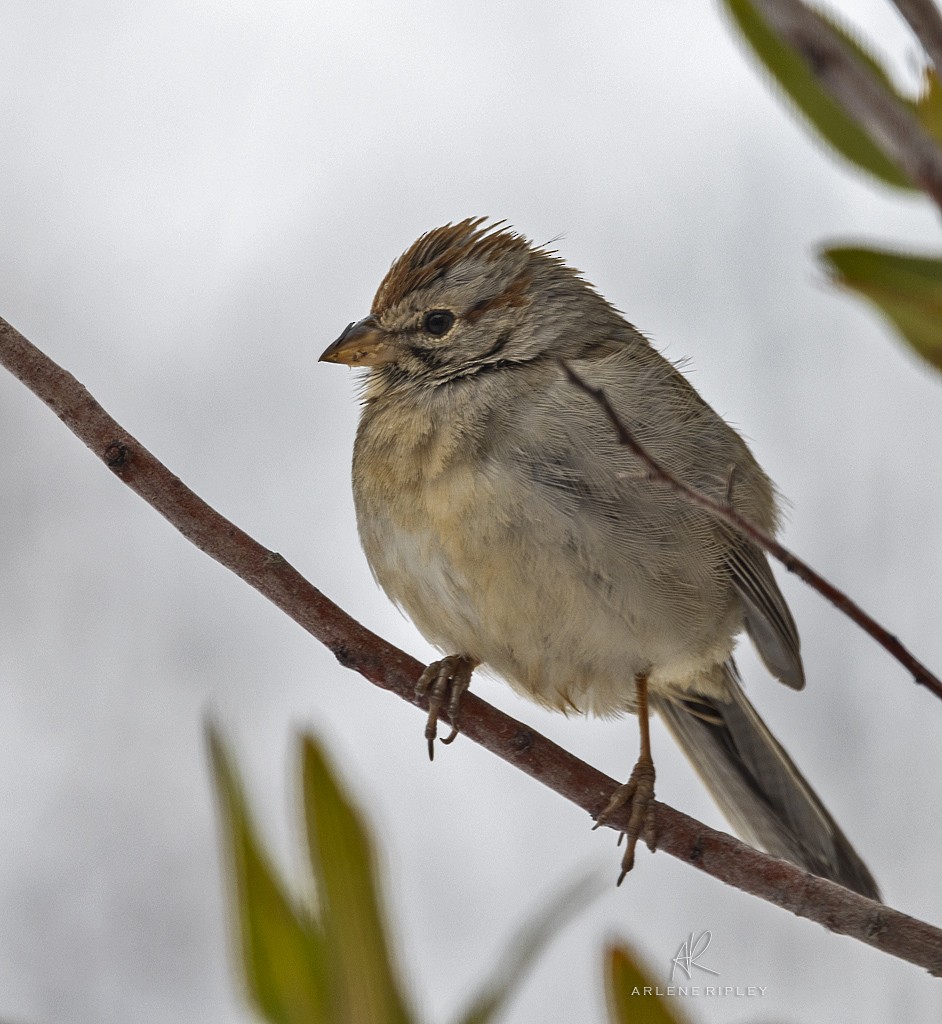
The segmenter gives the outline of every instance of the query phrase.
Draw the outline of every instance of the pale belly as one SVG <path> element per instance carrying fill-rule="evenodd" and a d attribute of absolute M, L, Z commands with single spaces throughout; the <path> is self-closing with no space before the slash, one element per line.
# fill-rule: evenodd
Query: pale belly
<path fill-rule="evenodd" d="M 692 627 L 679 620 L 667 591 L 654 592 L 642 573 L 633 574 L 630 567 L 618 566 L 616 578 L 604 578 L 580 557 L 565 529 L 548 508 L 523 523 L 518 516 L 502 516 L 507 502 L 498 503 L 479 480 L 462 487 L 452 480 L 444 491 L 449 500 L 437 500 L 434 488 L 425 487 L 410 505 L 365 513 L 361 495 L 357 501 L 362 544 L 379 583 L 429 640 L 445 653 L 472 656 L 531 699 L 559 710 L 610 716 L 633 710 L 636 675 L 648 674 L 652 690 L 666 694 L 686 692 L 717 693 L 724 686 L 721 665 L 730 655 L 739 624 L 737 608 L 718 609 L 717 621 Z"/>

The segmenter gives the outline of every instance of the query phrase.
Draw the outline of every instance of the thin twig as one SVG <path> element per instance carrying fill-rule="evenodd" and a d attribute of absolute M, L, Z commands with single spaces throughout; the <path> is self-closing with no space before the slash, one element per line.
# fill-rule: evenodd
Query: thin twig
<path fill-rule="evenodd" d="M 860 607 L 855 601 L 782 545 L 777 540 L 740 514 L 728 504 L 717 500 L 680 480 L 656 461 L 632 434 L 601 389 L 591 386 L 564 361 L 559 359 L 561 367 L 571 381 L 594 400 L 606 414 L 618 436 L 619 442 L 633 452 L 647 467 L 652 479 L 666 484 L 690 502 L 707 510 L 753 541 L 828 600 L 872 637 L 912 674 L 915 681 L 925 687 L 942 699 L 942 681 L 909 651 L 901 642 Z"/>
<path fill-rule="evenodd" d="M 800 54 L 823 86 L 850 116 L 854 118 L 877 146 L 942 209 L 942 153 L 911 111 L 900 103 L 850 51 L 830 25 L 799 0 L 755 0 L 755 4 L 774 31 Z"/>
<path fill-rule="evenodd" d="M 264 595 L 332 651 L 339 661 L 382 688 L 427 711 L 427 701 L 415 697 L 415 683 L 424 666 L 358 623 L 311 585 L 279 555 L 263 547 L 205 503 L 105 412 L 85 387 L 0 318 L 0 361 L 44 402 L 121 479 L 194 544 Z M 809 873 L 785 861 L 772 858 L 663 804 L 657 803 L 658 848 L 735 887 L 918 966 L 942 978 L 942 930 Z M 595 816 L 604 808 L 617 783 L 528 727 L 467 692 L 461 708 L 461 733 Z M 614 813 L 609 825 L 619 831 L 628 826 L 625 810 Z"/>
<path fill-rule="evenodd" d="M 895 6 L 909 24 L 914 34 L 922 45 L 938 74 L 942 75 L 942 15 L 932 0 L 893 0 Z"/>

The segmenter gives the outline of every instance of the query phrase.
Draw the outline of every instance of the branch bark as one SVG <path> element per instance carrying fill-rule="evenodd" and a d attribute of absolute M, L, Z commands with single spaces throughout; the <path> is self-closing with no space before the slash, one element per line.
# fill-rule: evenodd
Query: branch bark
<path fill-rule="evenodd" d="M 938 74 L 942 76 L 942 16 L 932 0 L 893 0 L 894 5 L 909 24 L 914 34 L 924 48 Z"/>
<path fill-rule="evenodd" d="M 108 414 L 80 382 L 46 356 L 4 320 L 0 319 L 0 361 L 46 404 L 123 481 L 193 543 L 260 592 L 332 651 L 339 661 L 382 688 L 427 711 L 427 701 L 415 696 L 415 682 L 424 666 L 355 621 L 308 582 L 284 558 L 262 546 L 199 498 Z M 666 805 L 657 802 L 658 848 L 726 883 L 923 968 L 942 978 L 942 930 L 762 853 Z M 534 731 L 470 693 L 465 695 L 461 715 L 461 733 L 596 817 L 618 783 Z M 628 825 L 625 811 L 613 814 L 610 826 L 620 831 Z"/>

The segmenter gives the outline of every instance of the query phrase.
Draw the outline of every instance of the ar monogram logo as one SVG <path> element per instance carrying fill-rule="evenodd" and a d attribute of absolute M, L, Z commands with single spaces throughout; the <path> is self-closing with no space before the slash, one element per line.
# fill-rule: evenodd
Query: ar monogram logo
<path fill-rule="evenodd" d="M 672 962 L 670 981 L 673 982 L 675 969 L 680 968 L 684 973 L 689 981 L 692 970 L 695 967 L 709 974 L 718 976 L 719 972 L 705 966 L 699 962 L 709 946 L 712 938 L 711 932 L 707 930 L 695 938 L 693 932 L 683 942 Z"/>

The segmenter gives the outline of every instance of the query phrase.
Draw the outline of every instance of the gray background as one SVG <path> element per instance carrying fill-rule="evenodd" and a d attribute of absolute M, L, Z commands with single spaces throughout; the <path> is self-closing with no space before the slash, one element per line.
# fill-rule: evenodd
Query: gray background
<path fill-rule="evenodd" d="M 870 310 L 826 286 L 810 255 L 821 239 L 865 238 L 923 248 L 937 244 L 937 220 L 928 202 L 887 193 L 833 162 L 778 103 L 714 7 L 691 2 L 348 3 L 35 3 L 7 2 L 0 34 L 3 144 L 0 148 L 0 313 L 81 379 L 112 414 L 210 503 L 290 561 L 360 620 L 424 660 L 433 653 L 374 586 L 355 538 L 348 474 L 356 412 L 354 375 L 314 360 L 346 323 L 364 314 L 388 263 L 423 230 L 474 213 L 506 218 L 535 241 L 550 240 L 672 358 L 689 357 L 693 382 L 720 412 L 742 428 L 792 504 L 785 540 L 900 633 L 929 664 L 942 665 L 939 619 L 942 382 L 900 347 Z M 582 813 L 464 740 L 427 763 L 419 713 L 361 681 L 243 584 L 199 553 L 110 475 L 22 386 L 4 374 L 0 391 L 0 1015 L 28 1022 L 248 1021 L 233 975 L 202 724 L 211 711 L 234 739 L 258 815 L 286 871 L 300 864 L 289 769 L 296 729 L 311 728 L 324 740 L 382 837 L 391 909 L 413 996 L 428 1020 L 448 1020 L 524 917 L 576 874 L 596 868 L 614 883 L 619 853 Z M 637 871 L 619 891 L 612 884 L 553 945 L 506 1016 L 509 1022 L 602 1020 L 599 949 L 612 936 L 637 944 L 661 984 L 684 937 L 710 928 L 714 939 L 704 961 L 725 985 L 768 986 L 765 998 L 688 1000 L 684 1009 L 697 1020 L 939 1019 L 942 989 L 920 971 L 727 888 L 670 858 L 640 853 Z M 940 835 L 939 706 L 878 648 L 808 589 L 784 579 L 803 637 L 809 688 L 800 696 L 773 684 L 744 644 L 740 661 L 754 700 L 863 852 L 893 905 L 932 922 L 942 920 L 938 867 Z M 477 677 L 475 691 L 621 778 L 637 751 L 636 723 L 558 719 L 520 701 L 498 681 Z M 718 826 L 723 821 L 659 725 L 655 732 L 659 797 Z M 914 82 L 914 47 L 888 3 L 847 0 L 841 5 L 883 49 L 903 82 Z"/>

